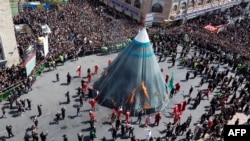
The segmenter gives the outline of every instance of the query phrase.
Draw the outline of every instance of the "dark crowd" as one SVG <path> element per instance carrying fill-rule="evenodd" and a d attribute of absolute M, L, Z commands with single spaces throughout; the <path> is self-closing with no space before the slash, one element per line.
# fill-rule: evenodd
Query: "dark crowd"
<path fill-rule="evenodd" d="M 35 70 L 39 68 L 40 65 L 46 62 L 47 66 L 53 63 L 60 63 L 75 57 L 100 51 L 100 47 L 105 46 L 109 47 L 120 43 L 130 38 L 136 34 L 140 25 L 135 21 L 130 19 L 124 15 L 111 9 L 106 6 L 101 4 L 97 1 L 85 0 L 87 1 L 73 1 L 66 4 L 62 4 L 58 6 L 54 6 L 49 10 L 44 10 L 42 11 L 37 9 L 25 8 L 20 12 L 18 16 L 13 17 L 14 24 L 26 24 L 31 28 L 26 28 L 24 33 L 18 34 L 16 38 L 17 40 L 20 57 L 22 61 L 20 65 L 9 67 L 11 68 L 1 67 L 0 91 L 3 91 L 19 82 L 24 87 L 27 85 L 26 74 L 23 62 L 26 60 L 25 51 L 30 45 L 35 45 L 37 50 L 37 63 Z M 49 35 L 49 53 L 45 58 L 43 50 L 38 45 L 37 47 L 38 38 L 46 35 Z M 41 25 L 47 24 L 50 28 L 52 32 L 51 34 L 43 33 Z"/>

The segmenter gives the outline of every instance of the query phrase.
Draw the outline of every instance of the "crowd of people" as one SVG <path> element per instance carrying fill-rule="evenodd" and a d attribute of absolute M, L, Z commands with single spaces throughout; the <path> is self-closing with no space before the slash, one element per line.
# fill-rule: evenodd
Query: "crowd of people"
<path fill-rule="evenodd" d="M 115 45 L 132 37 L 138 30 L 139 24 L 133 20 L 129 19 L 125 15 L 115 11 L 101 4 L 97 1 L 85 0 L 87 1 L 70 1 L 66 4 L 61 4 L 57 6 L 52 6 L 52 8 L 48 10 L 44 10 L 25 8 L 18 15 L 13 17 L 13 21 L 15 25 L 22 24 L 27 24 L 31 31 L 27 27 L 25 32 L 16 36 L 20 57 L 22 60 L 21 64 L 16 66 L 9 68 L 2 67 L 0 73 L 1 73 L 0 86 L 1 84 L 0 90 L 3 91 L 18 82 L 25 82 L 26 80 L 25 68 L 22 63 L 26 60 L 25 51 L 30 45 L 37 45 L 39 36 L 40 37 L 47 35 L 47 33 L 43 33 L 41 25 L 47 24 L 50 28 L 52 32 L 49 36 L 49 53 L 45 58 L 42 50 L 37 50 L 37 63 L 36 70 L 43 63 L 47 61 L 57 61 L 60 55 L 64 57 L 64 61 L 73 56 L 83 54 L 89 51 L 96 52 L 95 50 L 100 49 L 100 47 L 105 46 L 109 47 Z"/>
<path fill-rule="evenodd" d="M 189 38 L 189 40 L 192 45 L 212 51 L 219 55 L 229 57 L 227 58 L 233 57 L 235 61 L 240 62 L 244 62 L 245 65 L 249 65 L 249 51 L 248 47 L 250 46 L 249 38 L 250 40 L 249 34 L 250 36 L 249 23 L 248 25 L 250 19 L 247 7 L 244 5 L 239 5 L 230 8 L 224 11 L 214 13 L 188 20 L 188 22 L 184 26 L 176 27 L 172 27 L 166 30 L 166 36 L 170 36 L 172 38 L 179 40 L 180 37 L 183 40 L 185 33 Z M 224 27 L 222 29 L 214 33 L 203 28 L 207 25 Z"/>

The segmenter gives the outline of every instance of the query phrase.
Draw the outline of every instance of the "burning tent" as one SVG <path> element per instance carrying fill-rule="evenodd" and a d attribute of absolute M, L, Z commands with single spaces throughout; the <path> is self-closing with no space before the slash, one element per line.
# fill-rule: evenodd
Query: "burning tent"
<path fill-rule="evenodd" d="M 145 28 L 143 28 L 134 39 L 119 55 L 112 63 L 103 73 L 100 79 L 95 83 L 95 87 L 99 92 L 99 103 L 104 106 L 112 108 L 117 108 L 123 105 L 123 112 L 129 111 L 133 115 L 137 114 L 142 109 L 146 110 L 147 114 L 156 112 L 160 111 L 164 109 L 168 103 L 168 97 L 164 79 L 152 48 L 147 32 Z"/>

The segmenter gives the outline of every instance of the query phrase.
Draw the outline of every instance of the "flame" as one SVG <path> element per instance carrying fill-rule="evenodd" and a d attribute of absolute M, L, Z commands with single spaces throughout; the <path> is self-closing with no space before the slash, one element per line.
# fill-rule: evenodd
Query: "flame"
<path fill-rule="evenodd" d="M 152 107 L 146 102 L 145 101 L 143 108 L 146 109 L 150 109 Z"/>
<path fill-rule="evenodd" d="M 136 89 L 134 88 L 131 94 L 129 101 L 130 104 L 133 104 L 135 101 L 135 93 Z"/>
<path fill-rule="evenodd" d="M 141 85 L 142 90 L 145 97 L 149 100 L 150 97 L 147 90 L 147 87 L 146 87 L 144 82 L 142 82 Z"/>

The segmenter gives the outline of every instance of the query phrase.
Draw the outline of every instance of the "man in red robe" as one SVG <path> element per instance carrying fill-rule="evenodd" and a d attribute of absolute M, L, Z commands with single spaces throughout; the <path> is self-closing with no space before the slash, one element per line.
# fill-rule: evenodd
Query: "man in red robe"
<path fill-rule="evenodd" d="M 176 115 L 178 112 L 178 107 L 175 105 L 173 109 L 173 115 Z"/>
<path fill-rule="evenodd" d="M 165 82 L 168 83 L 169 77 L 169 75 L 167 73 L 165 77 Z"/>
<path fill-rule="evenodd" d="M 179 122 L 180 122 L 180 118 L 181 118 L 179 113 L 177 113 L 174 117 L 174 122 L 173 120 L 174 124 L 175 124 Z"/>
<path fill-rule="evenodd" d="M 159 111 L 155 116 L 155 120 L 154 125 L 159 126 L 159 123 L 162 117 L 161 118 L 161 113 Z"/>
<path fill-rule="evenodd" d="M 182 111 L 185 111 L 186 106 L 188 102 L 188 101 L 189 100 L 185 99 L 182 104 Z"/>
<path fill-rule="evenodd" d="M 206 96 L 209 101 L 209 96 L 211 92 L 211 90 L 212 89 L 208 88 L 204 96 Z"/>
<path fill-rule="evenodd" d="M 94 111 L 90 111 L 89 114 L 90 119 L 94 121 L 96 121 L 96 117 L 94 113 L 92 112 Z"/>
<path fill-rule="evenodd" d="M 89 72 L 87 76 L 88 78 L 88 82 L 90 83 L 92 79 L 92 74 L 90 73 Z"/>
<path fill-rule="evenodd" d="M 128 110 L 126 113 L 126 117 L 125 121 L 126 119 L 126 123 L 129 123 L 130 116 L 130 112 Z"/>
<path fill-rule="evenodd" d="M 180 103 L 178 104 L 177 105 L 179 114 L 182 115 L 182 104 Z"/>
<path fill-rule="evenodd" d="M 94 67 L 94 74 L 97 74 L 99 69 L 99 67 L 100 66 L 96 65 Z"/>
<path fill-rule="evenodd" d="M 95 111 L 96 104 L 96 100 L 94 99 L 90 99 L 89 102 L 91 106 L 93 111 Z"/>
<path fill-rule="evenodd" d="M 83 85 L 83 91 L 86 93 L 87 92 L 88 84 L 89 83 L 85 82 L 81 85 Z"/>
<path fill-rule="evenodd" d="M 117 114 L 118 118 L 119 120 L 120 118 L 120 117 L 123 112 L 123 107 L 121 105 L 118 109 L 118 116 Z"/>
<path fill-rule="evenodd" d="M 175 84 L 175 88 L 176 92 L 179 92 L 181 87 L 179 82 Z"/>

